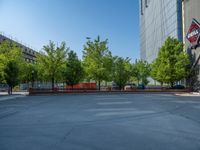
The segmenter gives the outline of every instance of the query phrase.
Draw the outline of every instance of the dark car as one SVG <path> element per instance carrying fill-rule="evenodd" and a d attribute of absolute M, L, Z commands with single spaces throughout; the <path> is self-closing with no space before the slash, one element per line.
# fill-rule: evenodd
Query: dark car
<path fill-rule="evenodd" d="M 185 86 L 181 85 L 176 85 L 171 88 L 173 89 L 185 89 Z"/>
<path fill-rule="evenodd" d="M 143 84 L 139 84 L 137 87 L 137 89 L 145 89 L 145 85 Z"/>

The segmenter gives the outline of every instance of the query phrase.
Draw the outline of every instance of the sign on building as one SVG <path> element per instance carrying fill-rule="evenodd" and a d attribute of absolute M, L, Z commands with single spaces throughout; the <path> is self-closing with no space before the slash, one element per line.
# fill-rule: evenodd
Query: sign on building
<path fill-rule="evenodd" d="M 197 48 L 195 47 L 199 46 L 200 42 L 200 24 L 196 21 L 198 20 L 193 19 L 192 22 L 192 23 L 186 36 L 186 37 L 191 44 L 191 48 Z"/>

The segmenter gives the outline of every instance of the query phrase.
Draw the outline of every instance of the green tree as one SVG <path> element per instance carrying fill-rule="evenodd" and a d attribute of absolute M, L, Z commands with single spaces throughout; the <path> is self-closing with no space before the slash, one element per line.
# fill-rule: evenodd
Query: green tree
<path fill-rule="evenodd" d="M 149 81 L 148 80 L 147 78 L 150 76 L 150 66 L 146 61 L 140 60 L 136 60 L 135 64 L 133 64 L 132 71 L 132 78 L 138 82 L 138 84 L 141 83 L 145 85 L 147 85 Z"/>
<path fill-rule="evenodd" d="M 5 83 L 9 85 L 11 89 L 12 91 L 12 89 L 15 85 L 19 83 L 20 72 L 22 67 L 21 67 L 24 62 L 22 58 L 22 51 L 14 42 L 5 40 L 5 41 L 0 42 L 0 83 Z"/>
<path fill-rule="evenodd" d="M 67 84 L 71 86 L 72 86 L 72 90 L 73 89 L 73 85 L 77 84 L 78 83 L 83 79 L 84 75 L 84 71 L 80 60 L 78 59 L 77 55 L 74 51 L 70 51 L 68 54 L 68 59 L 67 57 L 65 69 L 63 73 L 64 79 L 66 83 Z"/>
<path fill-rule="evenodd" d="M 157 59 L 153 61 L 151 65 L 151 69 L 150 76 L 155 80 L 159 82 L 160 82 L 160 83 L 162 86 L 164 81 L 162 80 L 165 78 L 165 74 L 163 74 L 163 66 L 162 68 L 157 67 L 160 66 L 161 67 L 160 61 L 161 60 L 157 58 Z"/>
<path fill-rule="evenodd" d="M 41 54 L 37 55 L 37 62 L 40 73 L 38 74 L 44 74 L 42 75 L 45 80 L 51 80 L 52 85 L 52 89 L 54 89 L 54 85 L 57 80 L 61 79 L 62 71 L 64 67 L 64 63 L 66 56 L 67 52 L 69 48 L 66 48 L 65 42 L 62 42 L 60 46 L 61 47 L 56 47 L 54 43 L 55 42 L 50 41 L 49 43 L 50 44 L 43 47 L 44 52 L 41 52 Z"/>
<path fill-rule="evenodd" d="M 93 41 L 92 42 L 89 38 L 86 44 L 84 45 L 83 56 L 83 62 L 85 73 L 86 71 L 87 78 L 95 80 L 98 84 L 99 88 L 98 88 L 100 91 L 100 87 L 101 83 L 103 80 L 108 81 L 111 79 L 111 75 L 110 77 L 112 66 L 112 55 L 108 48 L 107 43 L 108 45 L 108 40 L 101 41 L 99 36 Z"/>
<path fill-rule="evenodd" d="M 15 61 L 9 61 L 6 65 L 4 69 L 5 76 L 5 80 L 8 85 L 9 85 L 10 89 L 9 94 L 12 94 L 12 90 L 14 86 L 18 85 L 20 80 L 19 79 L 19 69 L 20 71 L 19 66 L 19 64 Z"/>
<path fill-rule="evenodd" d="M 4 72 L 5 64 L 7 63 L 4 62 L 6 59 L 4 55 L 0 54 L 0 83 L 5 83 L 4 76 Z"/>
<path fill-rule="evenodd" d="M 156 59 L 152 64 L 151 67 L 152 69 L 151 74 L 152 78 L 162 83 L 167 83 L 171 85 L 172 88 L 174 84 L 177 81 L 179 81 L 184 78 L 188 76 L 189 72 L 189 68 L 188 67 L 190 64 L 189 56 L 183 50 L 183 43 L 174 38 L 168 37 L 164 44 L 161 48 Z"/>
<path fill-rule="evenodd" d="M 130 63 L 130 59 L 128 58 L 125 59 L 121 57 L 116 57 L 114 58 L 113 71 L 113 80 L 119 87 L 121 91 L 129 80 L 131 76 L 131 70 L 132 72 L 131 67 L 132 67 Z"/>
<path fill-rule="evenodd" d="M 35 82 L 38 78 L 38 68 L 36 63 L 24 63 L 21 70 L 22 70 L 21 73 L 22 71 L 21 79 L 22 81 L 27 83 L 31 82 L 32 86 L 33 89 L 34 85 L 34 80 Z"/>

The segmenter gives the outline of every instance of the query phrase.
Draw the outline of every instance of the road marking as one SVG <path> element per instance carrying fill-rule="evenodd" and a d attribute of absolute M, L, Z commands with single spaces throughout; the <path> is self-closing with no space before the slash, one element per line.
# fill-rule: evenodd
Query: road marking
<path fill-rule="evenodd" d="M 171 101 L 171 102 L 183 104 L 200 104 L 200 101 Z"/>
<path fill-rule="evenodd" d="M 200 109 L 200 106 L 193 106 L 193 108 Z"/>
<path fill-rule="evenodd" d="M 98 108 L 94 109 L 87 109 L 86 111 L 97 112 L 101 111 L 99 112 L 103 111 L 101 112 L 110 111 L 134 111 L 137 109 L 133 108 Z"/>
<path fill-rule="evenodd" d="M 101 105 L 116 105 L 127 104 L 131 104 L 133 102 L 129 101 L 125 101 L 123 102 L 100 102 L 96 104 Z"/>
<path fill-rule="evenodd" d="M 154 111 L 141 111 L 137 110 L 135 111 L 131 111 L 117 112 L 107 112 L 97 113 L 96 116 L 106 116 L 121 115 L 128 115 L 131 114 L 129 115 L 137 114 L 135 115 L 140 114 L 145 114 L 154 113 Z"/>
<path fill-rule="evenodd" d="M 110 97 L 103 97 L 101 98 L 95 98 L 95 100 L 125 100 L 129 98 L 117 97 L 114 98 Z"/>
<path fill-rule="evenodd" d="M 0 96 L 0 101 L 2 101 L 14 99 L 24 97 L 26 97 L 26 95 L 19 95 L 15 96 L 7 96 L 3 97 L 5 96 L 1 97 Z"/>

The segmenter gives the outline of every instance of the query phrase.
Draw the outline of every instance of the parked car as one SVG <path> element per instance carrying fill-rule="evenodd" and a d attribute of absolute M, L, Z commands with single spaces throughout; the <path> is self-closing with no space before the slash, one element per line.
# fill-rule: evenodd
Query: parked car
<path fill-rule="evenodd" d="M 0 84 L 0 92 L 7 92 L 8 90 L 8 85 L 4 84 Z"/>
<path fill-rule="evenodd" d="M 185 89 L 185 86 L 181 85 L 176 85 L 171 88 L 173 89 Z"/>
<path fill-rule="evenodd" d="M 129 84 L 125 85 L 124 90 L 129 90 L 136 89 L 136 85 L 133 83 L 134 84 Z"/>
<path fill-rule="evenodd" d="M 137 89 L 145 89 L 145 85 L 143 84 L 139 84 L 137 87 Z"/>
<path fill-rule="evenodd" d="M 119 86 L 114 83 L 113 85 L 112 83 L 111 90 L 120 90 Z"/>

